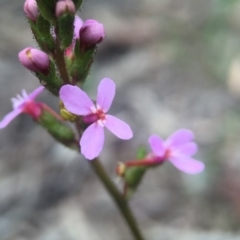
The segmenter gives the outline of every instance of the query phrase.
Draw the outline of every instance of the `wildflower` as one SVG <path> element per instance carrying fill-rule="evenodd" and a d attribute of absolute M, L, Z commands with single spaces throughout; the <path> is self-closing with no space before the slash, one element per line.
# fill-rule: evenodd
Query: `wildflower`
<path fill-rule="evenodd" d="M 31 93 L 28 95 L 25 90 L 22 90 L 22 96 L 18 95 L 17 96 L 16 98 L 12 98 L 11 100 L 13 105 L 13 111 L 12 111 L 6 115 L 0 123 L 0 129 L 4 128 L 16 117 L 20 114 L 22 113 L 26 113 L 30 115 L 35 119 L 36 119 L 40 116 L 41 112 L 41 104 L 39 103 L 34 102 L 34 99 L 44 90 L 44 86 L 40 86 Z"/>
<path fill-rule="evenodd" d="M 64 85 L 60 90 L 59 94 L 62 101 L 66 109 L 73 114 L 83 116 L 83 121 L 86 123 L 91 124 L 84 132 L 80 140 L 81 153 L 88 159 L 91 160 L 98 156 L 103 148 L 104 140 L 104 127 L 106 127 L 114 134 L 119 138 L 126 140 L 132 138 L 133 134 L 131 129 L 128 124 L 117 118 L 107 113 L 112 103 L 113 99 L 115 95 L 115 83 L 111 79 L 105 78 L 101 80 L 101 81 L 98 87 L 98 91 L 96 105 L 92 101 L 85 92 L 76 86 L 68 85 Z"/>
<path fill-rule="evenodd" d="M 103 24 L 100 23 L 95 20 L 91 19 L 89 19 L 84 22 L 80 30 L 80 41 L 82 46 L 85 47 L 89 48 L 94 46 L 99 43 L 102 42 L 105 36 Z"/>
<path fill-rule="evenodd" d="M 151 148 L 153 152 L 148 157 L 151 162 L 156 163 L 161 163 L 168 160 L 177 168 L 182 171 L 191 174 L 196 174 L 202 172 L 204 169 L 204 165 L 203 163 L 192 158 L 192 156 L 196 153 L 198 148 L 196 143 L 192 141 L 194 139 L 194 135 L 192 131 L 185 129 L 180 129 L 168 137 L 166 141 L 163 141 L 161 138 L 154 134 L 149 137 L 149 143 Z"/>
<path fill-rule="evenodd" d="M 47 54 L 44 52 L 40 50 L 29 47 L 28 47 L 19 52 L 18 57 L 21 64 L 25 67 L 31 71 L 35 72 L 39 72 L 45 75 L 47 75 L 49 71 L 50 64 L 50 60 Z"/>

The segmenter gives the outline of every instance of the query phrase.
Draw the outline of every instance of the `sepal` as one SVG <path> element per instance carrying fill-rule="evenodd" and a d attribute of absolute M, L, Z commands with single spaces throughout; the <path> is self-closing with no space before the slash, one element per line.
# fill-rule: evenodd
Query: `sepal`
<path fill-rule="evenodd" d="M 82 50 L 79 43 L 79 39 L 77 39 L 76 42 L 74 50 L 74 57 L 70 59 L 69 58 L 67 62 L 69 70 L 69 71 L 74 83 L 81 86 L 85 81 L 90 72 L 91 66 L 93 62 L 93 58 L 96 52 L 96 47 L 94 47 L 85 51 Z"/>
<path fill-rule="evenodd" d="M 55 10 L 56 0 L 36 0 L 38 7 L 40 12 L 43 17 L 54 25 L 55 25 L 56 18 L 55 15 Z"/>
<path fill-rule="evenodd" d="M 44 51 L 48 53 L 53 53 L 55 49 L 55 41 L 51 32 L 51 25 L 44 17 L 40 15 L 37 19 L 35 23 L 34 23 L 31 21 L 29 21 L 30 26 L 34 36 L 40 48 Z"/>
<path fill-rule="evenodd" d="M 51 60 L 50 65 L 50 69 L 48 75 L 44 75 L 40 73 L 35 73 L 36 77 L 40 80 L 40 83 L 54 95 L 57 96 L 59 95 L 59 91 L 63 83 L 62 79 L 57 75 L 54 63 Z"/>
<path fill-rule="evenodd" d="M 79 145 L 77 140 L 75 134 L 72 129 L 63 122 L 58 119 L 52 114 L 45 110 L 43 110 L 41 115 L 38 120 L 38 123 L 47 130 L 52 137 L 59 142 L 68 147 L 79 150 Z"/>
<path fill-rule="evenodd" d="M 71 44 L 73 40 L 74 23 L 75 17 L 74 13 L 65 13 L 57 18 L 57 28 L 56 32 L 58 40 L 59 40 L 61 49 L 64 50 L 68 48 Z"/>

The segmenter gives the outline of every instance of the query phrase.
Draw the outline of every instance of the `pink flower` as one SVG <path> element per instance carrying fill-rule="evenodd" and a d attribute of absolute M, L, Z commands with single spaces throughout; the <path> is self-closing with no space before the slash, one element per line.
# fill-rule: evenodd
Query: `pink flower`
<path fill-rule="evenodd" d="M 180 129 L 168 137 L 166 141 L 163 141 L 161 138 L 154 134 L 149 137 L 149 143 L 153 152 L 149 155 L 151 159 L 155 162 L 162 162 L 168 160 L 177 168 L 182 171 L 191 174 L 196 174 L 202 172 L 204 169 L 204 165 L 203 163 L 192 158 L 192 156 L 196 153 L 198 148 L 196 143 L 192 141 L 194 139 L 194 135 L 192 131 L 185 129 Z"/>
<path fill-rule="evenodd" d="M 60 90 L 60 97 L 64 105 L 68 111 L 74 114 L 83 116 L 83 119 L 86 123 L 91 124 L 85 131 L 82 136 L 80 140 L 81 153 L 88 159 L 91 160 L 98 156 L 102 150 L 104 142 L 104 127 L 106 127 L 114 134 L 119 138 L 126 140 L 132 138 L 133 134 L 131 129 L 128 124 L 113 116 L 107 113 L 112 103 L 113 99 L 115 95 L 115 83 L 111 79 L 105 78 L 101 80 L 101 81 L 98 87 L 96 106 L 86 93 L 76 86 L 68 85 L 64 85 Z"/>
<path fill-rule="evenodd" d="M 34 102 L 34 99 L 44 90 L 44 86 L 40 86 L 31 93 L 28 95 L 25 90 L 22 90 L 22 96 L 18 95 L 14 98 L 11 99 L 13 106 L 13 111 L 12 111 L 6 115 L 0 123 L 0 129 L 4 128 L 16 117 L 20 114 L 22 113 L 26 113 L 30 115 L 35 119 L 37 119 L 41 113 L 41 104 L 39 103 Z"/>

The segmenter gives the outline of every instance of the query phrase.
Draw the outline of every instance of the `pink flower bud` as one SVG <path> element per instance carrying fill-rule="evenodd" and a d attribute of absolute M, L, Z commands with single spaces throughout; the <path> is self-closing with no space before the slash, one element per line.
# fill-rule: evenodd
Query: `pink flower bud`
<path fill-rule="evenodd" d="M 95 20 L 91 19 L 89 19 L 84 22 L 80 30 L 80 38 L 81 44 L 85 47 L 92 47 L 97 44 L 101 42 L 104 38 L 105 36 L 103 24 L 100 23 Z"/>
<path fill-rule="evenodd" d="M 66 13 L 70 13 L 75 14 L 76 11 L 75 6 L 75 5 L 72 0 L 58 0 L 57 4 L 56 5 L 55 13 L 56 17 L 60 17 L 62 15 Z"/>
<path fill-rule="evenodd" d="M 30 70 L 30 71 L 44 73 L 42 74 L 47 75 L 49 71 L 50 61 L 48 55 L 44 52 L 40 50 L 29 47 L 28 47 L 19 52 L 18 57 L 21 64 L 25 67 Z"/>
<path fill-rule="evenodd" d="M 25 13 L 27 17 L 28 18 L 33 21 L 35 22 L 37 18 L 39 15 L 38 7 L 36 1 L 37 0 L 26 0 L 24 4 L 24 7 L 23 8 Z"/>

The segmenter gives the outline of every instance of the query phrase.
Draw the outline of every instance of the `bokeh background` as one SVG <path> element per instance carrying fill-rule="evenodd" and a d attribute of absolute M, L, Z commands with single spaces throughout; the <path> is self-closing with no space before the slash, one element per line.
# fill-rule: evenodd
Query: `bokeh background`
<path fill-rule="evenodd" d="M 131 125 L 135 134 L 131 141 L 121 141 L 111 134 L 107 133 L 105 148 L 101 155 L 102 161 L 114 181 L 122 186 L 114 172 L 117 162 L 133 159 L 138 146 L 146 143 L 150 134 L 156 133 L 165 138 L 178 128 L 188 128 L 194 131 L 200 149 L 196 157 L 206 163 L 206 172 L 195 176 L 189 176 L 178 171 L 169 163 L 147 173 L 141 185 L 131 201 L 132 208 L 145 235 L 147 240 L 240 240 L 240 0 L 88 0 L 79 14 L 83 19 L 94 18 L 104 24 L 107 37 L 99 47 L 92 73 L 85 87 L 89 93 L 95 96 L 97 83 L 104 77 L 111 77 L 117 83 L 117 92 L 111 113 L 123 119 Z M 22 115 L 0 132 L 0 240 L 132 240 L 131 236 L 117 209 L 84 159 L 55 142 L 50 136 L 27 116 Z M 11 110 L 10 98 L 18 93 L 23 88 L 30 92 L 39 85 L 37 79 L 18 63 L 17 53 L 26 46 L 36 46 L 21 8 L 25 0 L 0 0 L 0 114 L 1 118 Z M 44 93 L 39 98 L 57 110 L 57 101 L 48 93 Z"/>

